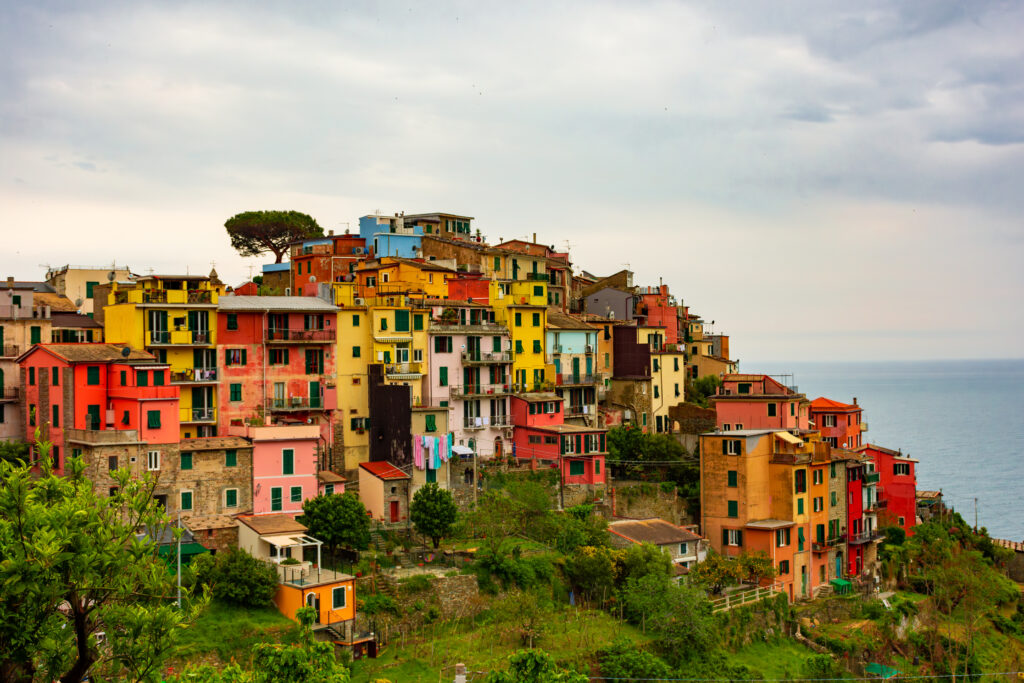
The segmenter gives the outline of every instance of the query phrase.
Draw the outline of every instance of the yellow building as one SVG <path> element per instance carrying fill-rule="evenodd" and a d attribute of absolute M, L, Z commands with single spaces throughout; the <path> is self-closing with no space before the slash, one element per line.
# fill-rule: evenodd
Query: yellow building
<path fill-rule="evenodd" d="M 396 293 L 417 293 L 429 298 L 445 299 L 448 295 L 447 279 L 456 276 L 456 271 L 438 264 L 397 257 L 386 257 L 361 263 L 355 272 L 357 283 L 362 286 L 361 293 L 365 297 Z"/>
<path fill-rule="evenodd" d="M 214 271 L 208 276 L 180 275 L 149 275 L 130 282 L 114 281 L 104 313 L 104 339 L 111 343 L 125 343 L 137 349 L 144 349 L 171 367 L 171 383 L 181 386 L 180 410 L 181 438 L 216 436 L 217 419 L 216 390 L 216 370 L 218 366 L 216 355 L 217 303 L 225 288 Z"/>
<path fill-rule="evenodd" d="M 513 357 L 513 390 L 517 392 L 538 391 L 551 387 L 545 380 L 545 341 L 547 305 L 547 285 L 539 280 L 495 281 L 490 282 L 490 303 L 494 310 L 496 321 L 509 329 L 512 343 Z"/>

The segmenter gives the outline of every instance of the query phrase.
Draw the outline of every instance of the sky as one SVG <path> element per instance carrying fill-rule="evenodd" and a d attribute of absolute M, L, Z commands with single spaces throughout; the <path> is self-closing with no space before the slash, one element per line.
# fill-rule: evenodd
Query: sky
<path fill-rule="evenodd" d="M 239 284 L 269 259 L 242 259 L 231 248 L 222 224 L 245 210 L 292 209 L 313 215 L 325 229 L 356 229 L 359 216 L 374 213 L 447 211 L 470 215 L 489 241 L 528 237 L 569 250 L 575 266 L 600 275 L 631 267 L 637 284 L 669 283 L 673 293 L 731 339 L 732 354 L 748 372 L 758 360 L 859 360 L 1021 357 L 1024 325 L 1024 45 L 1024 2 L 953 1 L 736 3 L 711 1 L 382 3 L 348 2 L 61 2 L 40 0 L 0 5 L 0 275 L 42 280 L 46 265 L 127 263 L 135 272 L 207 273 L 213 263 L 225 282 Z"/>

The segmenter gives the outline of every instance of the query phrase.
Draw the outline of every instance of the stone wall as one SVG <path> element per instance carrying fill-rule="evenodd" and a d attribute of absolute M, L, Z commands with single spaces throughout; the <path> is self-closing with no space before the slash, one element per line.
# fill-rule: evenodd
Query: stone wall
<path fill-rule="evenodd" d="M 674 489 L 670 492 L 663 491 L 659 482 L 637 482 L 616 480 L 611 488 L 607 497 L 611 504 L 611 514 L 618 518 L 642 519 L 654 517 L 661 518 L 675 525 L 698 524 L 700 520 L 691 519 L 687 511 L 685 502 Z"/>

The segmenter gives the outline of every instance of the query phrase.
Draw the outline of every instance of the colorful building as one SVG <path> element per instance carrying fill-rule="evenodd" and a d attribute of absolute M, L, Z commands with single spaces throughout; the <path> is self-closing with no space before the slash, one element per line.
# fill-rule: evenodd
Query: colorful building
<path fill-rule="evenodd" d="M 861 455 L 872 461 L 879 477 L 877 494 L 879 510 L 878 515 L 881 526 L 897 526 L 905 530 L 908 536 L 913 536 L 916 523 L 917 496 L 916 481 L 916 467 L 917 461 L 908 457 L 899 450 L 894 450 L 871 444 L 867 444 L 855 450 Z"/>
<path fill-rule="evenodd" d="M 679 342 L 679 308 L 674 296 L 670 295 L 668 285 L 662 284 L 656 287 L 636 287 L 634 314 L 638 321 L 638 325 L 642 327 L 661 328 L 663 332 L 663 344 L 674 345 Z"/>
<path fill-rule="evenodd" d="M 508 274 L 503 277 L 507 279 L 520 279 L 515 275 L 524 256 L 534 257 L 534 260 L 526 261 L 524 265 L 531 276 L 539 272 L 546 273 L 548 305 L 563 312 L 567 310 L 571 292 L 572 270 L 568 252 L 558 252 L 555 247 L 537 243 L 535 233 L 532 242 L 516 239 L 502 242 L 494 248 L 506 253 L 505 262 L 508 267 Z M 501 273 L 501 268 L 495 268 L 495 273 Z M 541 264 L 539 259 L 543 259 L 543 270 Z"/>
<path fill-rule="evenodd" d="M 107 342 L 128 344 L 135 349 L 146 349 L 161 362 L 171 365 L 170 383 L 181 389 L 180 417 L 181 438 L 217 436 L 217 361 L 216 356 L 217 302 L 226 289 L 213 270 L 209 276 L 175 275 L 150 275 L 128 282 L 115 281 L 103 312 L 104 334 Z"/>
<path fill-rule="evenodd" d="M 512 418 L 514 426 L 514 455 L 518 461 L 535 469 L 545 467 L 560 468 L 561 484 L 585 484 L 590 485 L 605 484 L 605 460 L 607 452 L 606 430 L 564 423 L 563 401 L 556 393 L 520 393 L 511 399 Z"/>
<path fill-rule="evenodd" d="M 26 417 L 23 408 L 25 401 L 21 392 L 22 379 L 18 358 L 33 345 L 51 340 L 51 311 L 47 306 L 37 306 L 34 300 L 36 286 L 32 283 L 16 282 L 9 277 L 5 285 L 0 285 L 0 442 L 25 439 L 24 424 Z"/>
<path fill-rule="evenodd" d="M 371 518 L 380 522 L 395 524 L 405 522 L 408 518 L 408 508 L 410 500 L 410 492 L 411 476 L 403 470 L 388 462 L 376 461 L 359 464 L 359 496 Z"/>
<path fill-rule="evenodd" d="M 338 308 L 317 297 L 281 296 L 221 296 L 218 303 L 216 356 L 218 360 L 217 379 L 218 426 L 221 432 L 247 424 L 268 425 L 314 425 L 318 427 L 328 470 L 334 463 L 331 457 L 335 450 L 335 427 L 332 417 L 337 406 L 336 385 L 336 366 L 338 330 Z M 198 374 L 198 379 L 209 379 L 209 372 Z M 339 452 L 337 467 L 342 467 Z"/>
<path fill-rule="evenodd" d="M 547 316 L 546 345 L 548 363 L 551 367 L 547 379 L 554 387 L 554 392 L 563 399 L 564 418 L 574 424 L 598 426 L 597 396 L 598 388 L 602 383 L 596 372 L 597 331 L 590 325 L 558 310 L 549 310 Z"/>
<path fill-rule="evenodd" d="M 653 393 L 651 372 L 653 365 L 651 357 L 651 344 L 638 340 L 638 329 L 633 325 L 620 325 L 612 327 L 613 342 L 613 372 L 605 404 L 605 425 L 633 425 L 640 428 L 646 433 L 652 425 L 651 413 L 653 409 L 652 398 Z"/>
<path fill-rule="evenodd" d="M 450 408 L 449 424 L 456 443 L 483 457 L 500 457 L 509 451 L 511 432 L 509 398 L 512 381 L 512 343 L 508 328 L 496 322 L 494 310 L 486 306 L 455 301 L 434 302 L 429 329 L 428 362 L 429 370 L 426 380 L 424 404 Z"/>
<path fill-rule="evenodd" d="M 859 448 L 862 444 L 862 433 L 867 431 L 868 424 L 862 420 L 862 409 L 857 403 L 857 399 L 853 398 L 853 404 L 847 404 L 819 396 L 810 403 L 809 411 L 810 419 L 814 426 L 822 435 L 824 440 L 833 446 L 853 450 Z"/>
<path fill-rule="evenodd" d="M 718 393 L 710 397 L 710 401 L 718 416 L 718 425 L 723 431 L 753 429 L 794 429 L 807 430 L 809 426 L 809 402 L 803 394 L 797 393 L 795 387 L 790 387 L 767 375 L 759 374 L 730 374 L 724 376 Z"/>
<path fill-rule="evenodd" d="M 651 412 L 653 416 L 655 433 L 667 433 L 673 431 L 673 422 L 670 416 L 670 410 L 685 401 L 685 386 L 687 374 L 686 357 L 685 351 L 678 344 L 666 342 L 667 327 L 637 327 L 638 340 L 650 346 L 651 366 Z"/>
<path fill-rule="evenodd" d="M 336 440 L 340 432 L 340 460 L 336 448 L 335 463 L 341 464 L 349 479 L 355 476 L 359 463 L 369 461 L 369 436 L 370 418 L 368 385 L 369 381 L 368 368 L 370 363 L 375 361 L 373 357 L 374 340 L 369 307 L 364 299 L 356 295 L 358 290 L 354 283 L 335 283 L 335 301 L 339 308 L 337 319 L 338 330 L 336 360 L 336 388 L 339 411 L 335 435 Z"/>
<path fill-rule="evenodd" d="M 491 305 L 495 313 L 495 320 L 509 329 L 513 348 L 512 380 L 514 392 L 527 392 L 540 390 L 552 384 L 545 384 L 545 337 L 547 312 L 546 297 L 546 286 L 541 280 L 491 281 Z"/>
<path fill-rule="evenodd" d="M 367 258 L 366 240 L 362 236 L 347 233 L 335 236 L 332 229 L 325 237 L 300 241 L 290 246 L 290 280 L 287 286 L 294 295 L 316 296 L 319 285 L 347 280 L 354 271 L 357 264 Z"/>
<path fill-rule="evenodd" d="M 105 267 L 88 267 L 67 265 L 47 270 L 46 281 L 58 295 L 65 297 L 76 304 L 74 310 L 91 317 L 96 309 L 96 290 L 109 282 L 127 280 L 132 276 L 128 267 L 117 267 L 116 263 Z M 99 307 L 107 303 L 103 300 Z"/>
<path fill-rule="evenodd" d="M 438 441 L 449 433 L 449 417 L 451 413 L 449 408 L 438 405 L 425 405 L 414 407 L 411 414 L 411 429 L 414 453 L 420 452 L 419 459 L 414 456 L 409 490 L 410 500 L 418 489 L 429 483 L 435 483 L 441 488 L 450 490 L 453 486 L 453 459 L 432 458 L 428 457 L 427 445 L 439 452 L 443 452 Z M 460 469 L 459 476 L 464 473 Z"/>
<path fill-rule="evenodd" d="M 880 476 L 875 469 L 875 463 L 865 456 L 852 455 L 847 461 L 847 511 L 848 523 L 847 538 L 848 552 L 847 575 L 852 576 L 859 576 L 865 573 L 871 573 L 877 562 L 877 544 L 882 538 L 878 525 L 877 514 L 882 504 L 879 500 L 877 486 Z"/>
<path fill-rule="evenodd" d="M 168 383 L 168 364 L 157 362 L 150 353 L 122 345 L 104 344 L 36 344 L 17 359 L 23 376 L 25 414 L 21 426 L 21 436 L 31 444 L 37 427 L 41 429 L 43 438 L 52 443 L 51 457 L 54 470 L 62 475 L 66 456 L 76 454 L 77 443 L 90 435 L 81 432 L 116 431 L 134 433 L 133 440 L 139 447 L 154 446 L 147 454 L 151 470 L 159 470 L 160 450 L 156 445 L 178 444 L 179 388 Z M 108 435 L 108 439 L 123 440 L 125 436 Z"/>
<path fill-rule="evenodd" d="M 229 428 L 232 433 L 246 438 L 252 445 L 251 515 L 280 515 L 295 516 L 302 513 L 302 504 L 305 500 L 326 492 L 318 474 L 324 469 L 319 461 L 321 434 L 317 425 L 281 425 L 277 426 L 246 426 Z M 339 490 L 335 486 L 333 493 L 344 493 L 344 485 Z"/>
<path fill-rule="evenodd" d="M 365 242 L 365 246 L 371 250 L 374 257 L 394 256 L 408 258 L 417 258 L 420 254 L 423 229 L 422 225 L 415 225 L 413 221 L 407 223 L 403 215 L 396 214 L 393 216 L 373 215 L 362 216 L 359 221 L 359 235 Z"/>
<path fill-rule="evenodd" d="M 456 276 L 455 270 L 433 262 L 395 257 L 383 257 L 362 262 L 354 269 L 353 276 L 364 298 L 401 293 L 418 295 L 421 297 L 443 299 L 448 297 L 448 279 Z"/>

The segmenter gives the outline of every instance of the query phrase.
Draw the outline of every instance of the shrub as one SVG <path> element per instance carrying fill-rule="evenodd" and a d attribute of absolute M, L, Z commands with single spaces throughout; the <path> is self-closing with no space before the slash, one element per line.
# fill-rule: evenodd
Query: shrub
<path fill-rule="evenodd" d="M 237 605 L 251 607 L 260 607 L 268 605 L 275 594 L 278 584 L 278 576 L 273 566 L 255 558 L 242 549 L 233 549 L 214 557 L 202 556 L 193 561 L 193 568 L 198 582 L 210 586 L 214 599 Z"/>
<path fill-rule="evenodd" d="M 843 668 L 835 658 L 827 654 L 816 654 L 806 658 L 802 667 L 803 678 L 812 679 L 842 678 L 845 672 Z"/>
<path fill-rule="evenodd" d="M 621 680 L 630 682 L 634 681 L 667 678 L 673 676 L 673 670 L 661 659 L 655 655 L 640 648 L 637 644 L 620 637 L 607 648 L 598 652 L 601 675 L 610 679 Z"/>
<path fill-rule="evenodd" d="M 430 590 L 432 583 L 432 576 L 425 574 L 417 574 L 401 580 L 399 582 L 404 590 L 409 593 L 420 593 Z"/>

